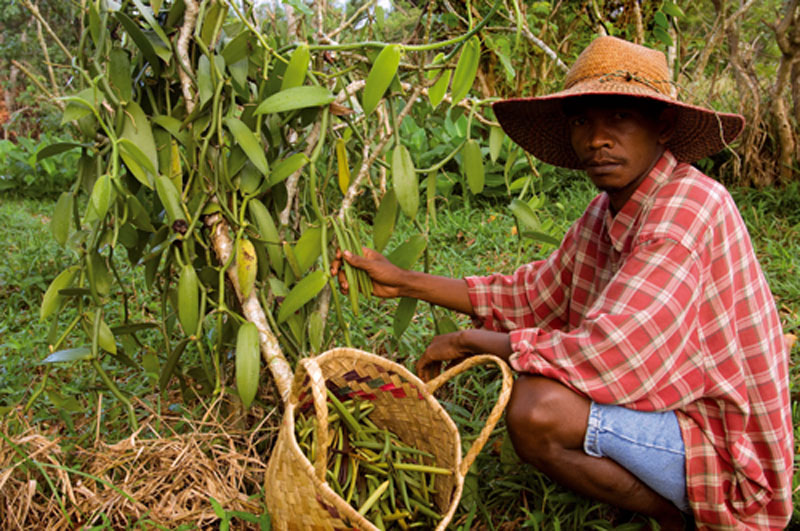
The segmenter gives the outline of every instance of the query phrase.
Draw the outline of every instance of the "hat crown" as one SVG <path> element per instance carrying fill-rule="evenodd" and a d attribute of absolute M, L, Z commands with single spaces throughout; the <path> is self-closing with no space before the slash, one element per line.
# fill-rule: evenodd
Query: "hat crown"
<path fill-rule="evenodd" d="M 579 88 L 582 83 L 604 81 L 643 86 L 670 98 L 674 98 L 674 91 L 670 79 L 670 74 L 665 55 L 661 52 L 614 37 L 606 36 L 597 38 L 580 54 L 567 74 L 564 87 L 566 90 Z"/>

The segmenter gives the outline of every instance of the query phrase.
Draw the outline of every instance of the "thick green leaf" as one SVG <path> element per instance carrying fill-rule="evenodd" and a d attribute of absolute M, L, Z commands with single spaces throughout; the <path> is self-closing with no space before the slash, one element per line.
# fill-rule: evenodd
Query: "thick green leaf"
<path fill-rule="evenodd" d="M 398 211 L 398 203 L 394 190 L 387 190 L 376 213 L 373 224 L 373 246 L 377 252 L 381 252 L 388 243 L 394 230 Z"/>
<path fill-rule="evenodd" d="M 43 360 L 42 363 L 53 363 L 77 361 L 89 360 L 92 359 L 91 349 L 87 347 L 78 347 L 69 349 L 61 350 L 53 353 Z"/>
<path fill-rule="evenodd" d="M 469 139 L 464 145 L 462 153 L 462 166 L 469 187 L 471 192 L 476 195 L 483 191 L 485 180 L 485 174 L 481 151 L 477 140 L 473 139 Z"/>
<path fill-rule="evenodd" d="M 413 219 L 417 212 L 419 205 L 419 186 L 418 179 L 413 162 L 409 150 L 402 144 L 396 147 L 393 153 L 392 160 L 392 171 L 393 185 L 396 196 L 401 209 L 406 216 Z"/>
<path fill-rule="evenodd" d="M 160 75 L 161 64 L 151 41 L 138 25 L 122 11 L 120 10 L 114 12 L 114 15 L 123 26 L 128 34 L 129 34 L 152 68 L 157 76 Z"/>
<path fill-rule="evenodd" d="M 124 123 L 121 138 L 127 139 L 141 150 L 141 151 L 151 163 L 150 167 L 154 169 L 158 167 L 158 160 L 156 144 L 150 124 L 147 116 L 141 108 L 136 102 L 131 102 L 126 105 L 124 116 Z M 152 189 L 153 185 L 152 182 L 142 182 L 147 186 Z M 123 161 L 125 158 L 125 150 L 122 150 Z"/>
<path fill-rule="evenodd" d="M 254 113 L 256 115 L 267 114 L 294 110 L 311 107 L 317 107 L 330 104 L 336 98 L 327 88 L 316 86 L 301 86 L 286 89 L 274 94 L 263 101 L 256 109 Z"/>
<path fill-rule="evenodd" d="M 116 47 L 110 51 L 107 67 L 109 79 L 112 85 L 116 90 L 119 97 L 122 102 L 127 102 L 131 100 L 133 95 L 133 85 L 132 81 L 130 59 L 127 51 L 121 48 Z"/>
<path fill-rule="evenodd" d="M 78 265 L 67 268 L 63 271 L 53 280 L 44 294 L 40 311 L 40 320 L 44 321 L 57 310 L 64 297 L 58 293 L 60 290 L 66 288 L 71 285 L 72 281 L 79 269 Z"/>
<path fill-rule="evenodd" d="M 430 103 L 435 109 L 443 99 L 447 91 L 452 75 L 452 71 L 448 69 L 443 72 L 441 77 L 428 89 L 428 95 Z"/>
<path fill-rule="evenodd" d="M 424 235 L 420 234 L 411 237 L 387 256 L 387 259 L 395 265 L 403 269 L 410 269 L 422 255 L 427 245 L 427 240 Z"/>
<path fill-rule="evenodd" d="M 117 354 L 117 348 L 113 332 L 104 320 L 101 319 L 98 332 L 98 346 L 104 350 L 112 354 Z"/>
<path fill-rule="evenodd" d="M 240 326 L 237 336 L 235 367 L 237 392 L 245 408 L 249 407 L 256 395 L 260 378 L 260 358 L 259 333 L 256 325 L 250 322 L 246 322 Z"/>
<path fill-rule="evenodd" d="M 269 173 L 269 169 L 263 146 L 256 136 L 254 132 L 250 130 L 245 123 L 235 117 L 228 117 L 224 119 L 225 125 L 232 133 L 237 144 L 245 153 L 254 166 L 265 176 Z"/>
<path fill-rule="evenodd" d="M 490 129 L 489 147 L 490 153 L 490 158 L 492 162 L 496 161 L 500 153 L 505 136 L 505 134 L 501 127 L 493 126 Z"/>
<path fill-rule="evenodd" d="M 254 37 L 252 33 L 248 31 L 242 31 L 232 39 L 226 43 L 221 53 L 227 64 L 233 64 L 243 59 L 247 58 L 251 50 L 251 42 Z"/>
<path fill-rule="evenodd" d="M 481 47 L 479 38 L 474 36 L 463 46 L 453 77 L 451 94 L 452 98 L 451 105 L 455 105 L 463 99 L 469 92 L 475 79 L 477 72 L 479 63 Z"/>
<path fill-rule="evenodd" d="M 210 61 L 207 55 L 204 54 L 200 56 L 198 61 L 197 74 L 197 79 L 199 102 L 199 107 L 203 107 L 213 96 L 214 92 L 211 70 Z"/>
<path fill-rule="evenodd" d="M 146 6 L 139 0 L 133 0 L 139 12 L 145 19 L 153 31 L 167 48 L 171 47 L 171 43 L 162 29 L 156 20 L 150 7 Z"/>
<path fill-rule="evenodd" d="M 277 320 L 279 324 L 284 322 L 292 315 L 304 305 L 318 295 L 328 281 L 328 274 L 322 270 L 316 270 L 304 278 L 293 287 L 280 306 Z"/>
<path fill-rule="evenodd" d="M 308 157 L 304 153 L 296 153 L 280 161 L 273 166 L 269 179 L 269 185 L 273 186 L 281 182 L 297 171 L 304 167 L 309 161 Z"/>
<path fill-rule="evenodd" d="M 540 223 L 537 217 L 531 208 L 526 202 L 516 198 L 513 198 L 510 204 L 509 208 L 516 218 L 519 228 L 520 234 L 524 231 L 538 231 L 540 228 Z"/>
<path fill-rule="evenodd" d="M 259 234 L 260 239 L 266 243 L 267 251 L 272 269 L 281 277 L 283 273 L 284 259 L 281 249 L 281 239 L 276 226 L 266 206 L 256 198 L 250 200 L 249 205 L 250 217 L 254 224 Z"/>
<path fill-rule="evenodd" d="M 304 43 L 298 46 L 294 51 L 286 68 L 283 77 L 280 90 L 285 90 L 291 88 L 297 87 L 302 85 L 305 79 L 309 64 L 310 58 L 310 53 L 308 45 Z"/>
<path fill-rule="evenodd" d="M 108 211 L 112 200 L 113 187 L 112 187 L 110 175 L 104 174 L 97 179 L 94 184 L 90 199 L 91 204 L 98 219 L 103 219 Z"/>
<path fill-rule="evenodd" d="M 36 152 L 36 158 L 37 162 L 41 161 L 47 158 L 78 147 L 83 147 L 83 144 L 72 142 L 56 142 L 45 146 L 44 146 Z"/>
<path fill-rule="evenodd" d="M 307 272 L 320 256 L 321 252 L 321 243 L 322 229 L 318 227 L 311 227 L 304 231 L 294 247 L 294 254 L 296 258 L 300 274 L 303 275 Z"/>
<path fill-rule="evenodd" d="M 365 115 L 369 115 L 374 110 L 395 76 L 397 71 L 402 53 L 401 45 L 395 44 L 391 44 L 384 47 L 378 55 L 371 69 L 366 81 L 362 99 L 362 105 Z"/>
<path fill-rule="evenodd" d="M 63 192 L 59 197 L 54 210 L 53 216 L 50 223 L 50 228 L 54 238 L 59 245 L 63 247 L 67 240 L 72 224 L 72 220 L 74 204 L 74 198 L 71 192 Z"/>
<path fill-rule="evenodd" d="M 395 339 L 399 339 L 407 328 L 415 314 L 418 299 L 414 298 L 404 298 L 406 297 L 400 299 L 394 316 L 393 325 L 393 330 Z"/>
<path fill-rule="evenodd" d="M 183 145 L 186 146 L 190 138 L 188 131 L 184 129 L 183 125 L 180 120 L 168 115 L 157 115 L 152 117 L 152 122 L 169 132 L 175 139 Z"/>
<path fill-rule="evenodd" d="M 120 138 L 118 141 L 120 155 L 125 164 L 137 180 L 148 186 L 152 185 L 153 179 L 157 172 L 151 161 L 145 153 L 135 144 L 130 140 L 126 138 Z M 162 132 L 163 136 L 167 134 Z"/>

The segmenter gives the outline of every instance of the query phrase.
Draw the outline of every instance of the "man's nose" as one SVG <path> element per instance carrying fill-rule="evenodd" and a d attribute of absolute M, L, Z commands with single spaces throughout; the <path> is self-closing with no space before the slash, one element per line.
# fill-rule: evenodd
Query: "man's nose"
<path fill-rule="evenodd" d="M 594 120 L 589 123 L 589 126 L 587 136 L 588 144 L 590 148 L 595 150 L 605 148 L 609 148 L 613 146 L 613 140 L 608 130 L 602 122 L 598 120 Z"/>

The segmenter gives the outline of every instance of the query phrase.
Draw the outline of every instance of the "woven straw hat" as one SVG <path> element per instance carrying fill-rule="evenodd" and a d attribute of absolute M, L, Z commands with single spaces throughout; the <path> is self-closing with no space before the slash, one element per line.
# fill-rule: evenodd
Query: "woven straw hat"
<path fill-rule="evenodd" d="M 569 127 L 562 107 L 569 99 L 589 95 L 617 95 L 651 99 L 666 103 L 677 110 L 676 129 L 666 146 L 680 161 L 692 162 L 718 152 L 735 139 L 744 127 L 744 118 L 737 114 L 722 113 L 678 101 L 670 77 L 666 59 L 662 52 L 613 37 L 599 37 L 594 40 L 579 56 L 567 74 L 563 91 L 544 96 L 503 100 L 495 103 L 493 109 L 503 129 L 515 142 L 542 161 L 565 168 L 580 169 L 580 163 L 571 146 Z"/>

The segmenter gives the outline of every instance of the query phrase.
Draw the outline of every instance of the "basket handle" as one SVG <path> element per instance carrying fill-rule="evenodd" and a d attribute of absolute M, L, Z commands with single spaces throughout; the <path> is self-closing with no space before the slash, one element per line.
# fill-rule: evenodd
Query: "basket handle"
<path fill-rule="evenodd" d="M 316 454 L 314 464 L 315 473 L 319 480 L 324 482 L 327 465 L 328 429 L 328 412 L 325 379 L 317 361 L 313 358 L 304 358 L 298 361 L 298 369 L 295 374 L 289 403 L 296 407 L 299 402 L 299 397 L 306 375 L 311 379 L 310 384 L 317 424 L 315 431 L 316 447 Z"/>
<path fill-rule="evenodd" d="M 432 394 L 447 381 L 468 369 L 480 364 L 495 363 L 500 368 L 503 376 L 502 386 L 497 400 L 477 438 L 462 459 L 461 467 L 459 471 L 462 477 L 466 475 L 470 467 L 490 436 L 496 424 L 499 420 L 509 400 L 513 383 L 513 376 L 508 364 L 495 355 L 486 354 L 472 356 L 455 366 L 450 368 L 426 384 L 428 391 Z"/>

